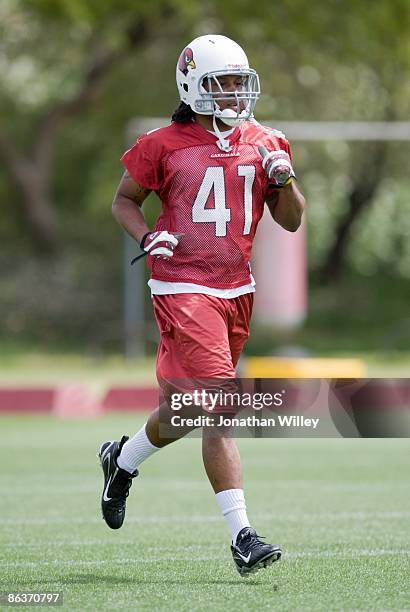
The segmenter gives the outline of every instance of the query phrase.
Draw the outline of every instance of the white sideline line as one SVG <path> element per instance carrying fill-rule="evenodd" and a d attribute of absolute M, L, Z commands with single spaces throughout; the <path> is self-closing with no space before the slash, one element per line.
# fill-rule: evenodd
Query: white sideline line
<path fill-rule="evenodd" d="M 95 566 L 119 564 L 130 564 L 135 565 L 174 561 L 179 561 L 188 562 L 192 565 L 195 561 L 210 561 L 223 560 L 229 558 L 228 555 L 188 556 L 168 556 L 154 557 L 150 559 L 123 558 L 96 560 L 78 560 L 74 559 L 66 560 L 38 561 L 0 562 L 0 567 L 8 568 L 15 567 L 29 567 L 69 565 L 70 566 Z M 299 551 L 284 553 L 283 559 L 293 559 L 306 557 L 313 558 L 336 558 L 345 559 L 361 557 L 400 556 L 410 556 L 410 550 L 396 549 L 357 549 L 359 550 L 339 551 Z"/>
<path fill-rule="evenodd" d="M 121 564 L 131 564 L 135 565 L 140 564 L 146 564 L 173 561 L 186 561 L 192 563 L 194 560 L 192 557 L 186 557 L 169 556 L 165 557 L 154 557 L 150 559 L 144 559 L 126 558 L 107 560 L 108 559 L 96 560 L 66 560 L 42 561 L 36 562 L 32 561 L 10 562 L 0 562 L 0 567 L 18 567 L 57 566 L 62 565 L 87 566 Z M 211 556 L 205 556 L 195 557 L 195 560 L 205 561 L 225 558 L 226 557 L 213 555 Z"/>
<path fill-rule="evenodd" d="M 284 553 L 284 557 L 297 558 L 302 557 L 327 558 L 327 557 L 338 558 L 373 557 L 392 555 L 397 555 L 410 556 L 410 549 L 360 549 L 358 550 L 350 550 L 345 552 L 341 551 L 320 551 L 316 552 L 310 551 L 292 552 L 288 554 Z"/>
<path fill-rule="evenodd" d="M 410 512 L 404 511 L 388 511 L 384 512 L 340 512 L 318 513 L 295 513 L 291 514 L 270 512 L 268 513 L 254 513 L 255 522 L 258 520 L 276 520 L 292 522 L 305 521 L 342 520 L 375 520 L 410 519 Z M 167 524 L 172 521 L 173 524 L 200 523 L 208 523 L 221 522 L 221 516 L 203 515 L 193 515 L 179 518 L 177 517 L 151 516 L 127 517 L 127 523 L 148 524 Z M 32 519 L 2 519 L 0 529 L 2 525 L 9 526 L 29 525 L 74 524 L 82 525 L 98 523 L 102 525 L 102 519 L 96 516 L 88 519 L 80 519 L 55 517 Z"/>
<path fill-rule="evenodd" d="M 5 490 L 12 489 L 13 500 L 18 496 L 26 498 L 28 491 L 43 495 L 51 493 L 54 495 L 65 496 L 75 492 L 99 497 L 101 488 L 100 483 L 96 484 L 94 479 L 80 485 L 76 482 L 65 482 L 64 485 L 59 486 L 49 482 L 38 482 L 32 480 L 28 489 L 27 482 L 16 483 L 15 479 L 0 477 L 0 486 Z M 408 481 L 393 481 L 389 482 L 377 481 L 341 482 L 335 483 L 329 482 L 288 480 L 275 482 L 275 490 L 291 487 L 295 490 L 311 490 L 313 485 L 317 490 L 325 492 L 329 489 L 333 492 L 352 491 L 367 489 L 369 493 L 382 487 L 384 492 L 389 488 L 395 491 L 402 490 L 408 491 Z M 175 492 L 179 495 L 187 490 L 204 490 L 204 484 L 203 480 L 173 480 L 157 478 L 143 484 L 148 495 L 151 489 L 157 490 L 159 486 L 163 490 Z M 264 485 L 267 481 L 253 479 L 252 486 Z M 8 496 L 3 493 L 3 499 Z"/>
<path fill-rule="evenodd" d="M 54 541 L 48 544 L 44 541 L 40 543 L 25 543 L 23 542 L 19 544 L 15 543 L 7 544 L 2 545 L 5 548 L 32 548 L 34 549 L 39 548 L 43 549 L 48 548 L 62 548 L 68 546 L 72 546 L 77 548 L 83 546 L 101 546 L 101 539 L 96 540 L 60 541 Z M 219 551 L 227 546 L 221 544 L 217 545 L 201 544 L 196 545 L 176 546 L 162 547 L 164 546 L 144 546 L 144 554 L 163 552 L 178 551 L 190 552 L 194 553 L 205 549 L 208 551 Z M 110 543 L 113 547 L 118 548 L 122 546 L 127 546 L 130 544 L 130 540 L 117 540 Z M 107 542 L 104 542 L 104 546 L 107 546 Z"/>
<path fill-rule="evenodd" d="M 27 483 L 18 485 L 14 482 L 2 482 L 0 477 L 0 487 L 4 491 L 11 490 L 10 494 L 2 493 L 2 499 L 4 503 L 8 499 L 23 504 L 28 494 L 32 496 L 37 495 L 41 497 L 51 494 L 59 499 L 79 494 L 86 496 L 91 500 L 100 498 L 102 487 L 98 486 L 85 484 L 78 486 L 74 484 L 62 487 L 50 485 L 32 483 L 28 488 Z M 359 490 L 365 491 L 367 495 L 379 495 L 379 489 L 383 489 L 384 493 L 388 495 L 399 492 L 404 495 L 408 494 L 409 486 L 408 482 L 377 483 L 377 486 L 369 483 L 361 483 L 357 488 L 355 484 L 340 484 L 336 486 L 327 485 L 310 481 L 305 485 L 294 484 L 291 480 L 286 487 L 286 493 L 292 488 L 294 493 L 310 494 L 313 486 L 321 495 L 342 495 L 357 494 Z M 204 488 L 203 483 L 190 483 L 185 486 L 181 483 L 175 486 L 168 486 L 158 481 L 150 487 L 146 487 L 144 493 L 148 496 L 159 488 L 167 495 L 175 494 L 181 501 L 185 498 L 187 490 L 201 493 Z M 254 481 L 252 488 L 257 491 L 258 485 L 263 487 L 265 483 L 261 481 Z M 278 496 L 283 496 L 282 487 L 275 484 L 275 490 Z"/>
<path fill-rule="evenodd" d="M 358 549 L 358 551 L 301 551 L 285 552 L 284 556 L 289 558 L 308 557 L 336 557 L 354 554 L 373 556 L 380 554 L 397 554 L 410 555 L 410 549 Z M 148 555 L 153 554 L 157 555 L 160 553 L 166 555 L 162 557 L 154 557 L 160 560 L 165 558 L 167 554 L 174 552 L 189 553 L 195 556 L 197 552 L 205 551 L 212 552 L 212 558 L 217 558 L 219 554 L 227 547 L 223 544 L 217 545 L 200 544 L 198 545 L 176 546 L 163 547 L 161 546 L 155 546 L 143 547 L 144 555 Z M 80 540 L 71 542 L 53 542 L 48 548 L 56 548 L 60 549 L 65 547 L 72 546 L 78 548 L 82 546 L 101 546 L 101 540 L 94 540 L 85 542 Z M 46 548 L 45 542 L 41 543 L 27 544 L 16 544 L 4 545 L 4 549 L 20 548 L 31 549 Z M 117 541 L 111 544 L 116 548 L 129 545 L 129 541 Z M 6 561 L 0 561 L 0 565 L 7 563 Z M 133 562 L 140 562 L 134 558 Z M 202 557 L 190 557 L 197 559 Z M 149 560 L 144 560 L 144 562 L 149 562 Z"/>
<path fill-rule="evenodd" d="M 302 479 L 274 480 L 274 487 L 291 487 L 311 488 L 312 484 L 318 488 L 324 489 L 330 487 L 334 489 L 373 487 L 390 487 L 395 489 L 399 487 L 408 487 L 408 480 L 404 478 L 400 480 L 362 480 L 356 481 L 346 480 L 332 481 L 309 479 Z M 65 472 L 64 477 L 64 485 L 59 487 L 61 479 L 56 480 L 50 479 L 50 474 L 46 471 L 36 473 L 30 481 L 32 488 L 44 487 L 49 492 L 70 490 L 79 486 L 90 487 L 90 491 L 100 490 L 102 479 L 89 475 L 83 476 L 79 485 L 77 473 Z M 157 488 L 159 485 L 168 489 L 194 487 L 206 487 L 206 482 L 200 478 L 176 478 L 149 476 L 144 479 L 144 488 Z M 12 484 L 14 490 L 19 488 L 27 492 L 27 481 L 24 477 L 20 481 L 16 481 L 15 475 L 2 473 L 0 477 L 0 484 L 5 485 Z M 256 486 L 260 483 L 266 483 L 266 479 L 252 478 L 252 484 Z"/>

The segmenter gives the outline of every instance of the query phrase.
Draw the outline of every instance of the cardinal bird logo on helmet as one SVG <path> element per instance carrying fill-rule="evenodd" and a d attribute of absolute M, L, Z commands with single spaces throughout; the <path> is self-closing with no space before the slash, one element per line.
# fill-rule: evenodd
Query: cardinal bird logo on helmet
<path fill-rule="evenodd" d="M 182 73 L 186 76 L 188 73 L 188 67 L 195 70 L 196 66 L 193 57 L 193 52 L 191 48 L 187 47 L 181 54 L 178 62 L 178 66 Z"/>

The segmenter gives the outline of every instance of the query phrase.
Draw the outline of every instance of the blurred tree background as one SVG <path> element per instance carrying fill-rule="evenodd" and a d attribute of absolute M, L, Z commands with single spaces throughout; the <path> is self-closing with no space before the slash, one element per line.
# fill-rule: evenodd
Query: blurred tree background
<path fill-rule="evenodd" d="M 261 78 L 263 95 L 257 105 L 258 120 L 291 121 L 407 121 L 410 103 L 410 6 L 407 0 L 371 3 L 366 0 L 331 0 L 306 4 L 300 0 L 260 1 L 251 7 L 243 0 L 192 0 L 188 3 L 181 0 L 2 0 L 0 7 L 0 140 L 1 264 L 0 339 L 6 351 L 29 347 L 83 351 L 98 354 L 120 350 L 122 330 L 122 234 L 110 214 L 111 199 L 123 169 L 118 161 L 125 147 L 125 125 L 134 116 L 170 116 L 179 102 L 174 77 L 176 59 L 184 45 L 195 36 L 209 32 L 224 33 L 241 43 Z M 299 143 L 294 147 L 295 166 L 308 202 L 308 235 L 310 287 L 310 313 L 304 328 L 285 340 L 300 343 L 314 351 L 409 351 L 410 205 L 409 142 L 337 142 Z M 276 339 L 269 336 L 269 346 L 257 333 L 249 349 L 255 353 L 271 349 Z"/>

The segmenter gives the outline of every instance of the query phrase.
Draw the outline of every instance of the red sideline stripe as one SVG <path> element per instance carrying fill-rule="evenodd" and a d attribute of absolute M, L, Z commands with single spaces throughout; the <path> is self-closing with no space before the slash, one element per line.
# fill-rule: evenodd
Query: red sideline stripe
<path fill-rule="evenodd" d="M 102 405 L 104 410 L 142 410 L 153 409 L 157 407 L 159 402 L 159 389 L 154 387 L 112 387 L 107 393 L 103 400 Z"/>
<path fill-rule="evenodd" d="M 34 388 L 13 388 L 0 388 L 0 412 L 50 412 L 52 409 L 55 391 L 55 388 L 50 387 L 44 388 L 32 387 Z"/>

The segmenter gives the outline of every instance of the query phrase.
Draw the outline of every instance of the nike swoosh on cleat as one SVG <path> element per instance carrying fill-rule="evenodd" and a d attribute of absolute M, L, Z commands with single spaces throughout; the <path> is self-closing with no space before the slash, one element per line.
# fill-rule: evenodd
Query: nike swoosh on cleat
<path fill-rule="evenodd" d="M 107 495 L 109 487 L 111 483 L 115 478 L 118 472 L 118 468 L 117 467 L 114 473 L 109 479 L 103 493 L 103 500 L 107 502 L 110 501 L 111 501 L 112 498 L 108 497 L 108 495 Z"/>
<path fill-rule="evenodd" d="M 112 477 L 111 475 L 104 490 L 103 495 L 103 500 L 107 502 L 111 500 L 113 498 L 109 498 L 107 495 L 110 484 L 111 484 Z M 110 456 L 108 453 L 102 460 L 102 462 L 103 464 L 106 459 L 108 460 L 107 470 L 107 474 L 109 473 L 110 465 Z"/>
<path fill-rule="evenodd" d="M 111 500 L 113 498 L 108 497 L 107 494 L 110 485 L 111 483 L 112 477 L 111 475 L 104 490 L 103 495 L 103 500 L 107 502 Z"/>
<path fill-rule="evenodd" d="M 235 553 L 237 555 L 246 563 L 248 563 L 251 557 L 251 553 L 246 557 L 242 555 L 239 551 L 236 550 Z"/>

